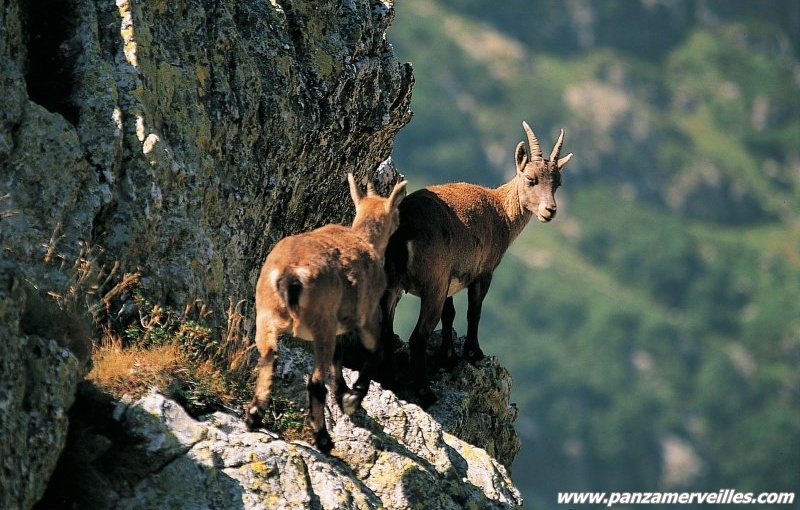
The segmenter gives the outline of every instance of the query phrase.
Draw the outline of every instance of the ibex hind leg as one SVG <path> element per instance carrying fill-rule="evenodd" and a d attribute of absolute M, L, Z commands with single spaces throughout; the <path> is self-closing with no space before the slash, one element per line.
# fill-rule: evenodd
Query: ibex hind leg
<path fill-rule="evenodd" d="M 342 371 L 343 349 L 342 342 L 337 339 L 333 363 L 331 366 L 331 374 L 333 381 L 333 390 L 336 401 L 340 409 L 344 411 L 343 402 L 343 396 L 348 393 L 350 389 L 343 377 Z"/>
<path fill-rule="evenodd" d="M 440 320 L 446 297 L 446 286 L 438 289 L 425 289 L 428 291 L 420 296 L 420 314 L 416 325 L 409 340 L 411 355 L 413 381 L 412 385 L 419 404 L 423 409 L 428 407 L 437 401 L 437 397 L 430 387 L 427 372 L 426 348 L 433 330 Z"/>
<path fill-rule="evenodd" d="M 245 424 L 249 430 L 254 430 L 264 427 L 263 418 L 265 414 L 267 405 L 269 401 L 270 388 L 277 356 L 273 354 L 269 354 L 258 359 L 258 373 L 254 398 L 246 407 L 244 416 Z"/>
<path fill-rule="evenodd" d="M 400 342 L 399 337 L 394 333 L 393 325 L 396 309 L 400 296 L 400 292 L 399 288 L 389 288 L 383 295 L 380 301 L 381 317 L 380 349 L 381 353 L 379 366 L 376 369 L 375 378 L 381 383 L 384 388 L 391 390 L 396 390 L 400 385 L 399 375 L 400 371 L 397 366 L 397 360 L 395 356 L 395 346 Z"/>
<path fill-rule="evenodd" d="M 323 453 L 329 453 L 334 445 L 326 428 L 324 412 L 327 393 L 325 386 L 325 373 L 333 363 L 336 341 L 334 327 L 323 327 L 314 336 L 314 368 L 307 385 L 309 405 L 309 421 L 314 437 L 315 446 Z"/>
<path fill-rule="evenodd" d="M 376 316 L 376 320 L 370 324 L 358 329 L 358 334 L 362 344 L 366 348 L 367 354 L 364 364 L 359 372 L 359 376 L 352 389 L 346 392 L 342 398 L 342 409 L 345 414 L 350 415 L 354 414 L 358 409 L 366 396 L 372 379 L 376 369 L 380 363 L 381 351 L 379 343 L 380 339 L 380 326 Z"/>
<path fill-rule="evenodd" d="M 323 453 L 327 454 L 333 449 L 334 445 L 325 425 L 324 416 L 324 408 L 327 391 L 323 382 L 319 381 L 314 381 L 312 376 L 307 386 L 310 411 L 309 419 L 316 447 Z"/>
<path fill-rule="evenodd" d="M 268 317 L 261 315 L 257 319 L 256 344 L 260 354 L 257 367 L 258 371 L 253 400 L 244 408 L 244 419 L 248 430 L 254 430 L 264 426 L 263 419 L 270 397 L 274 371 L 277 360 L 278 347 L 277 343 L 278 333 L 272 326 Z"/>
<path fill-rule="evenodd" d="M 438 364 L 448 372 L 450 372 L 459 364 L 459 359 L 455 352 L 453 344 L 453 324 L 456 313 L 452 296 L 445 299 L 441 319 L 442 324 L 441 335 L 441 344 L 437 352 L 437 358 Z"/>

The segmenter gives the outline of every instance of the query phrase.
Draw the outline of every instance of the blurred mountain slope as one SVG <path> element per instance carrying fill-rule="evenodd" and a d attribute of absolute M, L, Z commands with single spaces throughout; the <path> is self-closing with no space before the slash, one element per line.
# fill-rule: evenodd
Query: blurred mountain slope
<path fill-rule="evenodd" d="M 411 101 L 415 119 L 398 135 L 393 157 L 416 189 L 429 183 L 461 180 L 496 186 L 513 175 L 513 148 L 524 136 L 519 123 L 527 119 L 548 151 L 562 126 L 567 132 L 564 151 L 576 153 L 558 193 L 559 216 L 551 225 L 530 224 L 498 269 L 484 307 L 481 334 L 485 352 L 498 356 L 514 377 L 523 447 L 512 473 L 530 508 L 554 508 L 558 490 L 718 490 L 724 486 L 757 492 L 795 490 L 800 468 L 800 223 L 800 12 L 794 2 L 650 1 L 602 2 L 511 1 L 492 6 L 473 0 L 399 3 L 390 38 L 400 59 L 413 61 L 416 83 Z M 416 299 L 402 300 L 397 331 L 409 331 L 416 318 Z M 465 302 L 459 297 L 457 330 L 465 331 Z"/>

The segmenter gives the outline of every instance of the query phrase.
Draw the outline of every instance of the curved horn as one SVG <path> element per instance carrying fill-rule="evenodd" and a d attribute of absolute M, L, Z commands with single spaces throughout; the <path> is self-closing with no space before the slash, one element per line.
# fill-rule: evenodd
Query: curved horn
<path fill-rule="evenodd" d="M 564 138 L 565 133 L 563 128 L 562 128 L 558 139 L 553 149 L 549 160 L 552 162 L 557 162 L 559 158 L 561 148 L 563 144 Z"/>
<path fill-rule="evenodd" d="M 522 124 L 528 138 L 529 149 L 531 154 L 531 158 L 533 161 L 542 160 L 543 158 L 542 150 L 539 142 L 529 125 L 524 120 Z"/>

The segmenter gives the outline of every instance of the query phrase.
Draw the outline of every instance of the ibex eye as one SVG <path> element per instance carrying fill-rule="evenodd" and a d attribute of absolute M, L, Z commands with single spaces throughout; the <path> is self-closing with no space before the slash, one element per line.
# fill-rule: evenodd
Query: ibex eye
<path fill-rule="evenodd" d="M 534 186 L 538 184 L 538 178 L 534 177 L 533 179 L 526 177 L 525 176 L 526 183 L 531 186 Z"/>

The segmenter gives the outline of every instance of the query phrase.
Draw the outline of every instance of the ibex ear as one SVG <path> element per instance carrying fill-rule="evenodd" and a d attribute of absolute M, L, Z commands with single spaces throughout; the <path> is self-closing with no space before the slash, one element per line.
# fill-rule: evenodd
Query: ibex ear
<path fill-rule="evenodd" d="M 528 157 L 524 142 L 520 142 L 516 147 L 515 156 L 516 167 L 519 172 L 523 172 L 524 168 L 528 161 Z"/>
<path fill-rule="evenodd" d="M 391 209 L 398 207 L 401 202 L 405 198 L 406 194 L 407 181 L 403 181 L 396 184 L 388 200 L 387 205 L 387 211 L 391 211 Z"/>
<path fill-rule="evenodd" d="M 562 158 L 559 159 L 557 163 L 557 168 L 561 169 L 562 168 L 569 162 L 573 155 L 573 153 L 571 153 L 566 156 Z"/>
<path fill-rule="evenodd" d="M 356 206 L 359 204 L 363 196 L 359 187 L 358 186 L 352 173 L 348 173 L 347 177 L 349 184 L 350 194 L 353 201 Z"/>

